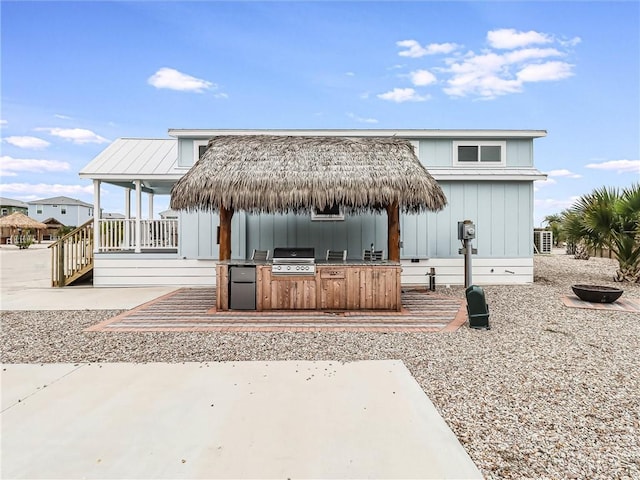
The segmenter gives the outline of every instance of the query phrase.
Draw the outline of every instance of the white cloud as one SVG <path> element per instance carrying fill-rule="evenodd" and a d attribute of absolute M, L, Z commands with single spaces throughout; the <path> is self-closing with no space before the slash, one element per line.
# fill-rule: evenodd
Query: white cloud
<path fill-rule="evenodd" d="M 432 73 L 427 70 L 418 70 L 410 73 L 410 78 L 413 85 L 418 86 L 426 86 L 434 83 L 437 81 L 436 77 Z"/>
<path fill-rule="evenodd" d="M 19 195 L 36 195 L 40 198 L 47 196 L 69 195 L 88 194 L 93 194 L 93 185 L 72 185 L 50 184 L 4 183 L 0 183 L 0 192 L 5 193 Z"/>
<path fill-rule="evenodd" d="M 393 90 L 388 92 L 376 95 L 380 99 L 392 101 L 399 103 L 410 101 L 416 102 L 429 100 L 430 96 L 422 96 L 417 93 L 413 88 L 394 88 Z"/>
<path fill-rule="evenodd" d="M 47 147 L 51 144 L 46 140 L 31 136 L 9 136 L 3 140 L 11 145 L 16 146 L 20 148 L 31 149 L 42 149 Z"/>
<path fill-rule="evenodd" d="M 517 73 L 517 78 L 523 82 L 529 82 L 550 81 L 563 79 L 572 76 L 573 74 L 572 70 L 573 66 L 565 62 L 555 61 L 538 64 L 533 64 L 525 67 Z"/>
<path fill-rule="evenodd" d="M 557 181 L 552 178 L 548 178 L 545 180 L 536 180 L 534 183 L 534 191 L 538 191 L 539 189 L 550 185 L 557 184 Z"/>
<path fill-rule="evenodd" d="M 350 112 L 346 115 L 350 118 L 360 123 L 374 124 L 378 124 L 378 120 L 374 118 L 366 118 L 360 117 Z"/>
<path fill-rule="evenodd" d="M 618 173 L 636 173 L 640 174 L 640 160 L 628 160 L 615 160 L 598 163 L 587 164 L 585 168 L 604 170 L 614 170 Z"/>
<path fill-rule="evenodd" d="M 571 207 L 576 201 L 580 197 L 574 196 L 564 199 L 553 199 L 549 198 L 545 199 L 534 199 L 534 206 L 538 209 L 546 211 L 557 211 L 566 209 Z"/>
<path fill-rule="evenodd" d="M 529 60 L 546 58 L 551 57 L 564 56 L 565 54 L 554 48 L 528 48 L 524 49 L 514 50 L 504 54 L 503 56 L 507 64 L 523 62 Z"/>
<path fill-rule="evenodd" d="M 406 49 L 399 52 L 397 55 L 414 58 L 419 58 L 426 55 L 443 54 L 448 54 L 460 47 L 454 43 L 446 43 L 438 44 L 434 43 L 430 44 L 425 47 L 421 46 L 416 40 L 403 40 L 396 42 L 396 45 Z"/>
<path fill-rule="evenodd" d="M 186 91 L 202 93 L 206 90 L 218 87 L 213 83 L 204 79 L 200 79 L 171 68 L 164 67 L 160 69 L 146 80 L 151 85 L 159 89 L 168 89 L 180 91 Z"/>
<path fill-rule="evenodd" d="M 68 171 L 70 168 L 70 164 L 66 162 L 52 160 L 30 159 L 22 159 L 10 157 L 5 155 L 0 157 L 0 175 L 5 176 L 16 176 L 16 172 L 30 172 L 34 173 L 57 172 Z"/>
<path fill-rule="evenodd" d="M 36 128 L 35 131 L 46 131 L 51 135 L 59 137 L 77 144 L 98 143 L 96 144 L 107 143 L 110 141 L 105 138 L 88 129 L 74 128 L 67 129 L 65 128 L 48 128 Z"/>
<path fill-rule="evenodd" d="M 4 119 L 0 119 L 0 128 L 5 127 L 8 123 L 8 121 Z"/>
<path fill-rule="evenodd" d="M 557 170 L 552 170 L 548 172 L 546 172 L 549 177 L 562 177 L 571 178 L 575 179 L 582 178 L 582 176 L 578 174 L 576 174 L 567 169 L 555 169 Z"/>
<path fill-rule="evenodd" d="M 229 95 L 225 93 L 221 92 L 219 93 L 214 94 L 214 98 L 225 99 L 229 98 Z"/>
<path fill-rule="evenodd" d="M 345 75 L 348 76 L 352 77 L 355 76 L 355 73 L 350 71 L 351 72 L 346 72 Z"/>
<path fill-rule="evenodd" d="M 54 117 L 60 119 L 66 120 L 70 120 L 73 119 L 69 116 L 61 114 L 54 114 Z"/>
<path fill-rule="evenodd" d="M 521 32 L 514 29 L 499 29 L 497 30 L 489 31 L 487 34 L 487 41 L 491 47 L 499 49 L 512 49 L 522 47 L 533 44 L 543 44 L 550 43 L 554 40 L 549 34 L 541 33 L 535 31 Z"/>

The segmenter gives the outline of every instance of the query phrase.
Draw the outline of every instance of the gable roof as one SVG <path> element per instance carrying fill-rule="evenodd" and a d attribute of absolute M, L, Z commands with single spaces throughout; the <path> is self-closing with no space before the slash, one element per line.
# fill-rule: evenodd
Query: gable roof
<path fill-rule="evenodd" d="M 75 205 L 88 207 L 93 209 L 93 205 L 86 202 L 68 197 L 62 196 L 57 196 L 59 197 L 54 197 L 28 202 L 29 205 Z"/>
<path fill-rule="evenodd" d="M 7 207 L 28 208 L 28 204 L 19 200 L 12 199 L 4 197 L 0 197 L 0 206 Z"/>
<path fill-rule="evenodd" d="M 223 206 L 228 209 L 270 213 L 308 211 L 313 208 L 322 209 L 337 203 L 349 212 L 380 211 L 396 201 L 402 211 L 442 210 L 447 201 L 442 189 L 419 161 L 409 140 L 392 137 L 388 138 L 372 137 L 364 138 L 263 135 L 231 135 L 215 137 L 209 141 L 207 150 L 196 163 L 172 188 L 170 209 L 193 210 L 199 209 L 217 211 Z"/>

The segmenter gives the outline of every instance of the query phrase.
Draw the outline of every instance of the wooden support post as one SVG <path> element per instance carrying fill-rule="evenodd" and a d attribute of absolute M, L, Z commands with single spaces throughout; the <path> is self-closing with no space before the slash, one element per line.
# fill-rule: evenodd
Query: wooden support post
<path fill-rule="evenodd" d="M 220 223 L 220 234 L 219 257 L 219 261 L 230 260 L 231 258 L 231 221 L 234 213 L 233 209 L 227 209 L 223 206 L 222 206 L 219 213 Z"/>
<path fill-rule="evenodd" d="M 388 261 L 400 262 L 400 233 L 399 210 L 399 206 L 397 201 L 395 201 L 388 205 L 387 206 L 388 228 Z"/>
<path fill-rule="evenodd" d="M 57 248 L 58 257 L 57 255 L 57 275 L 58 287 L 65 287 L 65 254 L 64 241 L 58 241 L 59 245 Z"/>

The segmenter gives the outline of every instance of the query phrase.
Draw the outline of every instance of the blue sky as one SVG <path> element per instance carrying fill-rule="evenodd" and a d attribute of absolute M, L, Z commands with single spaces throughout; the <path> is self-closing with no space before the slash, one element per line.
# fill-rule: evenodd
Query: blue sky
<path fill-rule="evenodd" d="M 166 138 L 168 128 L 331 128 L 546 129 L 549 135 L 534 142 L 536 168 L 549 174 L 547 182 L 536 182 L 534 223 L 571 205 L 575 198 L 603 185 L 624 187 L 640 180 L 640 1 L 503 2 L 137 2 L 5 1 L 1 1 L 1 172 L 0 195 L 25 201 L 61 195 L 92 201 L 92 185 L 78 177 L 78 171 L 118 136 Z M 124 195 L 118 187 L 106 187 L 102 200 L 105 211 L 123 211 Z M 156 197 L 156 213 L 167 206 L 169 197 Z"/>

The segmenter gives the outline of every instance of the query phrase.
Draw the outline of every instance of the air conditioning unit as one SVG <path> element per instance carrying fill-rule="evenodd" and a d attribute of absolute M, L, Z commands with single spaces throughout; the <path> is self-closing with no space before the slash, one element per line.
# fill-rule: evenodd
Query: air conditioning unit
<path fill-rule="evenodd" d="M 534 252 L 538 254 L 551 254 L 553 245 L 553 235 L 552 231 L 542 230 L 534 230 L 533 234 Z"/>

